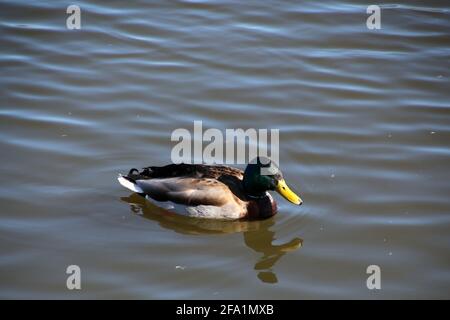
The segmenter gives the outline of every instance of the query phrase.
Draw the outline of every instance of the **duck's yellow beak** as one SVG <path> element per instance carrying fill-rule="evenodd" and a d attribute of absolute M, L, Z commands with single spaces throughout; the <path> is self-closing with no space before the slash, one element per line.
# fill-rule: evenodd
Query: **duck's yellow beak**
<path fill-rule="evenodd" d="M 278 183 L 276 187 L 276 191 L 286 199 L 292 203 L 297 205 L 301 205 L 303 203 L 302 199 L 289 188 L 286 183 L 284 179 L 280 179 L 282 180 L 278 180 Z"/>

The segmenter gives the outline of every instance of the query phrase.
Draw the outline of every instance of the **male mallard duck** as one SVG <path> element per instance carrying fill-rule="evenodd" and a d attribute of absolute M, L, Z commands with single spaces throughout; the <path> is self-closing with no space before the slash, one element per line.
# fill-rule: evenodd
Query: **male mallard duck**
<path fill-rule="evenodd" d="M 189 216 L 217 219 L 226 219 L 230 220 L 243 219 L 262 219 L 270 217 L 276 214 L 277 210 L 276 202 L 267 191 L 272 190 L 276 191 L 289 201 L 297 205 L 301 205 L 302 201 L 300 197 L 290 190 L 285 181 L 280 170 L 272 163 L 263 164 L 258 157 L 257 162 L 248 164 L 244 172 L 238 169 L 226 166 L 217 166 L 194 164 L 172 164 L 161 167 L 146 167 L 140 172 L 136 169 L 131 169 L 126 176 L 119 175 L 118 180 L 124 187 L 158 201 L 171 201 L 175 203 L 185 205 Z M 267 175 L 261 173 L 261 168 L 266 168 L 269 174 Z"/>

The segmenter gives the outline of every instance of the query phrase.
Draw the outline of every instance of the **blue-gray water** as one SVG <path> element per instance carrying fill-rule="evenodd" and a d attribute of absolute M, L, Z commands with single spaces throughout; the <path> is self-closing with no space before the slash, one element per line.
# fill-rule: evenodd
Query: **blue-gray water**
<path fill-rule="evenodd" d="M 0 160 L 0 298 L 282 298 L 450 298 L 450 148 L 450 72 L 450 6 L 443 1 L 402 1 L 382 3 L 381 30 L 366 29 L 366 3 L 348 0 L 334 1 L 189 1 L 76 1 L 81 8 L 81 30 L 66 29 L 68 1 L 1 1 L 0 6 Z M 219 223 L 168 216 L 118 185 L 116 175 L 130 168 L 169 163 L 172 146 L 169 134 L 178 127 L 192 130 L 193 120 L 202 120 L 205 128 L 280 128 L 280 161 L 286 180 L 300 192 L 305 203 L 298 208 L 277 197 L 280 212 L 275 218 L 260 222 Z M 82 272 L 82 290 L 70 292 L 66 287 L 66 266 L 79 265 Z M 368 291 L 366 267 L 375 264 L 381 267 L 381 290 Z"/>

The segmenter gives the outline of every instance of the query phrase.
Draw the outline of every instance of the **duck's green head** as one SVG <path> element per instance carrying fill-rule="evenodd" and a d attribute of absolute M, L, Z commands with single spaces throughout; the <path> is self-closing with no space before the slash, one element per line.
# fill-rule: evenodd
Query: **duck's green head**
<path fill-rule="evenodd" d="M 267 159 L 258 157 L 256 160 L 248 164 L 244 173 L 243 184 L 245 192 L 252 197 L 260 197 L 264 196 L 266 191 L 275 190 L 286 199 L 292 203 L 300 206 L 303 202 L 301 198 L 290 189 L 287 185 L 279 168 L 272 162 Z"/>

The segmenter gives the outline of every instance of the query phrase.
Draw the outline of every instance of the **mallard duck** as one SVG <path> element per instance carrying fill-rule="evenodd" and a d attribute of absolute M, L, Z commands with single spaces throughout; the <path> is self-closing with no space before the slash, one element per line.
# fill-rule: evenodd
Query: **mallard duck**
<path fill-rule="evenodd" d="M 268 191 L 275 190 L 293 204 L 302 205 L 302 200 L 287 185 L 278 167 L 267 161 L 258 160 L 248 164 L 244 172 L 238 169 L 227 166 L 219 165 L 185 164 L 172 164 L 160 167 L 150 166 L 140 171 L 132 168 L 127 175 L 119 175 L 118 179 L 121 185 L 130 190 L 157 201 L 170 201 L 174 203 L 184 205 L 189 216 L 215 219 L 235 220 L 240 219 L 263 219 L 271 217 L 277 213 L 277 206 L 275 201 Z M 262 168 L 268 169 L 262 174 Z"/>

